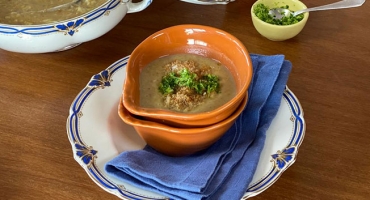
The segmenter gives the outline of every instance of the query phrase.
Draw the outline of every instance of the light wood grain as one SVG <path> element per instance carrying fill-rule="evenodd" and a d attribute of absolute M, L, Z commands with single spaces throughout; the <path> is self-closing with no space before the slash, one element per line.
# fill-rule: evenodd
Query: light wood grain
<path fill-rule="evenodd" d="M 370 5 L 367 1 L 362 7 L 342 10 L 325 11 L 311 13 L 305 28 L 296 38 L 282 42 L 272 42 L 260 36 L 253 26 L 250 15 L 250 9 L 254 1 L 238 0 L 227 5 L 207 6 L 196 5 L 174 0 L 155 0 L 147 9 L 139 13 L 129 14 L 112 30 L 104 36 L 64 52 L 44 54 L 20 54 L 0 50 L 0 68 L 1 72 L 0 97 L 0 199 L 25 199 L 29 200 L 52 199 L 82 199 L 101 200 L 118 199 L 114 195 L 107 193 L 93 182 L 73 158 L 72 151 L 66 132 L 66 121 L 70 104 L 91 77 L 117 60 L 126 56 L 145 38 L 156 31 L 173 25 L 194 23 L 213 26 L 229 32 L 241 40 L 251 53 L 266 54 L 283 54 L 294 64 L 288 85 L 300 100 L 304 110 L 307 127 L 306 136 L 300 149 L 296 163 L 286 171 L 274 185 L 253 199 L 331 199 L 344 200 L 351 199 L 364 200 L 370 197 L 370 133 L 370 38 L 369 13 Z M 332 2 L 314 0 L 305 2 L 308 7 L 316 6 Z"/>

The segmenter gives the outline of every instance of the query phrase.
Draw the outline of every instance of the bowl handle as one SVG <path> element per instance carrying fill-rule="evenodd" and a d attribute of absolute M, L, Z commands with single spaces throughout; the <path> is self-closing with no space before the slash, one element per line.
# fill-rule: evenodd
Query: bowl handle
<path fill-rule="evenodd" d="M 128 9 L 127 13 L 133 13 L 141 11 L 148 7 L 152 2 L 154 0 L 143 0 L 139 2 L 135 3 L 132 2 L 132 0 L 125 0 L 127 1 L 122 1 L 122 2 L 127 4 Z"/>

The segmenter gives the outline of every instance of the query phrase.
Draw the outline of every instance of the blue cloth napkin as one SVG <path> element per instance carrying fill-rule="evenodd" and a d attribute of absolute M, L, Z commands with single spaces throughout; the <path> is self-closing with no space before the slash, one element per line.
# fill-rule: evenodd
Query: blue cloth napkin
<path fill-rule="evenodd" d="M 285 60 L 283 55 L 264 56 L 264 55 L 251 54 L 254 72 L 252 81 L 248 91 L 249 95 L 249 99 L 246 108 L 237 119 L 233 126 L 227 131 L 223 137 L 210 147 L 204 151 L 189 156 L 181 157 L 171 157 L 158 153 L 147 145 L 143 150 L 133 151 L 125 151 L 107 163 L 105 167 L 105 171 L 112 176 L 146 190 L 155 192 L 174 199 L 225 199 L 229 200 L 240 199 L 246 191 L 254 175 L 265 140 L 266 132 L 280 105 L 281 100 L 292 66 L 290 62 Z"/>

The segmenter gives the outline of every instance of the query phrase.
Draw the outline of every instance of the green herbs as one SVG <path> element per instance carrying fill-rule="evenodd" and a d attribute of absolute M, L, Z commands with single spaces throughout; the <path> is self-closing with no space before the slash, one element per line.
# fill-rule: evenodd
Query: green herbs
<path fill-rule="evenodd" d="M 220 97 L 224 97 L 221 92 L 219 76 L 212 75 L 220 73 L 220 66 L 214 61 L 204 57 L 196 57 L 196 59 L 190 59 L 185 56 L 182 58 L 173 60 L 161 67 L 164 71 L 164 74 L 160 80 L 158 89 L 162 98 L 163 106 L 168 109 L 183 112 L 191 112 L 196 108 L 202 104 L 208 104 L 207 107 L 215 104 L 215 99 L 219 99 Z"/>
<path fill-rule="evenodd" d="M 219 92 L 220 86 L 218 77 L 210 74 L 200 77 L 195 73 L 191 73 L 188 69 L 185 68 L 178 73 L 176 74 L 172 72 L 163 77 L 159 87 L 160 92 L 163 94 L 170 94 L 174 93 L 180 88 L 185 87 L 189 89 L 193 90 L 198 94 L 203 94 L 205 93 L 209 95 L 213 92 Z"/>
<path fill-rule="evenodd" d="M 253 11 L 258 18 L 267 23 L 275 25 L 291 25 L 297 23 L 303 19 L 305 15 L 301 14 L 300 14 L 296 16 L 291 15 L 287 17 L 283 17 L 282 19 L 274 19 L 269 13 L 270 8 L 267 6 L 263 4 L 257 4 Z M 289 7 L 287 4 L 286 6 L 282 6 L 281 8 L 289 9 Z"/>

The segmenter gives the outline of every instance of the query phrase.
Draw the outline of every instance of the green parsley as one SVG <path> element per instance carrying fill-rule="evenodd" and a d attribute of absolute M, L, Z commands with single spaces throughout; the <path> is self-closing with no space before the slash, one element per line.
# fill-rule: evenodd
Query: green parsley
<path fill-rule="evenodd" d="M 258 18 L 267 23 L 275 25 L 291 25 L 297 23 L 303 19 L 305 15 L 301 14 L 297 15 L 298 16 L 289 15 L 289 17 L 284 17 L 281 19 L 274 19 L 269 13 L 270 8 L 267 6 L 263 4 L 257 4 L 253 11 Z M 282 6 L 281 8 L 289 9 L 289 7 L 287 4 L 286 6 Z"/>
<path fill-rule="evenodd" d="M 182 87 L 186 87 L 191 89 L 195 91 L 195 92 L 199 94 L 203 94 L 205 93 L 209 95 L 213 92 L 219 92 L 220 88 L 219 79 L 217 76 L 209 74 L 205 76 L 198 78 L 197 74 L 189 72 L 189 70 L 185 68 L 185 69 L 181 70 L 178 74 L 176 74 L 172 72 L 168 74 L 163 77 L 159 86 L 159 91 L 163 94 L 169 94 L 176 93 L 176 89 L 177 90 Z"/>

